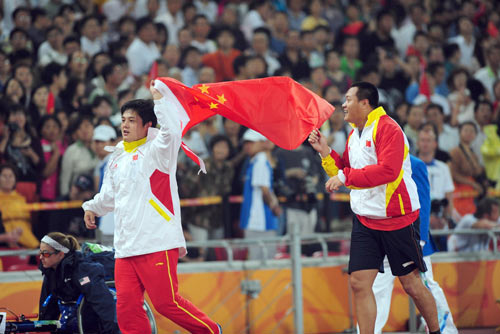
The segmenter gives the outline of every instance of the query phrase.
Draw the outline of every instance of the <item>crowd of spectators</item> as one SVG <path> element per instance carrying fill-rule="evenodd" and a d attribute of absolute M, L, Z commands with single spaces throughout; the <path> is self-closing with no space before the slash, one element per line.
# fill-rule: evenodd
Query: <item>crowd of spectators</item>
<path fill-rule="evenodd" d="M 343 153 L 350 127 L 343 122 L 342 103 L 343 95 L 354 81 L 367 81 L 379 88 L 380 102 L 388 113 L 399 122 L 410 142 L 410 152 L 425 161 L 429 169 L 433 207 L 432 228 L 453 229 L 464 216 L 475 213 L 477 201 L 487 196 L 487 189 L 500 189 L 500 4 L 493 0 L 454 0 L 432 1 L 404 0 L 310 0 L 219 0 L 3 0 L 0 40 L 0 162 L 7 165 L 0 176 L 1 198 L 24 196 L 27 202 L 84 200 L 99 190 L 106 163 L 105 147 L 120 141 L 120 106 L 133 98 L 152 98 L 147 87 L 151 77 L 171 76 L 189 86 L 200 83 L 261 78 L 269 76 L 290 76 L 335 106 L 336 110 L 321 129 L 336 152 Z M 199 175 L 188 159 L 180 159 L 178 177 L 181 197 L 224 196 L 224 204 L 184 208 L 187 238 L 240 237 L 238 204 L 227 202 L 228 195 L 241 195 L 248 156 L 243 148 L 243 127 L 231 120 L 215 117 L 207 120 L 186 134 L 184 141 L 196 153 L 207 160 L 208 175 Z M 306 143 L 296 151 L 298 159 L 278 148 L 267 151 L 274 171 L 274 192 L 287 199 L 285 206 L 290 212 L 281 215 L 280 233 L 286 233 L 286 219 L 301 212 L 314 221 L 307 231 L 335 231 L 347 228 L 333 222 L 349 214 L 343 205 L 327 200 L 319 202 L 314 194 L 322 192 L 325 176 L 319 168 L 318 158 Z M 44 212 L 31 214 L 32 230 L 37 238 L 53 230 L 91 238 L 83 228 L 82 212 L 76 210 L 71 214 Z M 22 225 L 9 223 L 3 208 L 3 232 L 0 239 L 26 247 L 36 246 L 25 218 Z M 17 179 L 16 192 L 10 183 L 11 170 Z M 480 228 L 495 228 L 498 222 L 491 221 Z M 442 250 L 446 250 L 446 240 L 438 240 Z"/>

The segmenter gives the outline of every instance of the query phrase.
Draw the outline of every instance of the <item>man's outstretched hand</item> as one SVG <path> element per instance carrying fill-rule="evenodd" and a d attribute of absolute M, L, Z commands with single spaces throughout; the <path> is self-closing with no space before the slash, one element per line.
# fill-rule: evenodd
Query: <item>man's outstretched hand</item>
<path fill-rule="evenodd" d="M 312 147 L 319 153 L 320 153 L 321 157 L 324 158 L 330 154 L 330 149 L 327 144 L 326 138 L 323 135 L 319 130 L 320 129 L 314 129 L 310 134 L 308 140 Z"/>
<path fill-rule="evenodd" d="M 152 95 L 154 100 L 158 100 L 162 98 L 163 96 L 154 86 L 154 80 L 152 80 L 150 84 L 150 91 Z"/>

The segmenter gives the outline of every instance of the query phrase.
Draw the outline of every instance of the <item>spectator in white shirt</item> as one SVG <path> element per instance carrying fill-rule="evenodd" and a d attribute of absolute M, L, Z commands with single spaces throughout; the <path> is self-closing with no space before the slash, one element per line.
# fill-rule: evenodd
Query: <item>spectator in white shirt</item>
<path fill-rule="evenodd" d="M 181 58 L 181 62 L 184 67 L 182 71 L 182 81 L 186 86 L 191 87 L 194 85 L 199 83 L 198 78 L 199 72 L 203 65 L 202 60 L 202 55 L 200 51 L 194 46 L 190 46 L 184 50 Z"/>
<path fill-rule="evenodd" d="M 448 98 L 451 110 L 451 118 L 450 123 L 454 125 L 468 121 L 472 121 L 474 117 L 474 103 L 470 95 L 470 91 L 467 87 L 467 83 L 469 80 L 469 73 L 464 67 L 458 67 L 452 71 L 447 80 L 450 91 Z"/>
<path fill-rule="evenodd" d="M 479 202 L 475 213 L 466 215 L 461 219 L 455 229 L 456 230 L 469 229 L 477 229 L 488 230 L 500 227 L 500 207 L 498 201 L 492 198 L 484 198 Z M 479 235 L 453 234 L 448 240 L 448 250 L 460 252 L 471 252 L 484 251 L 488 250 L 490 237 L 485 234 Z"/>
<path fill-rule="evenodd" d="M 101 25 L 97 17 L 93 15 L 90 15 L 83 18 L 80 22 L 80 30 L 81 36 L 80 40 L 81 46 L 82 51 L 86 53 L 90 58 L 97 53 L 104 51 L 106 46 L 102 38 L 101 33 Z"/>
<path fill-rule="evenodd" d="M 181 0 L 167 0 L 167 10 L 163 15 L 159 15 L 155 18 L 155 22 L 163 23 L 167 28 L 169 35 L 168 39 L 169 43 L 176 44 L 178 43 L 177 36 L 178 30 L 184 26 L 184 20 L 183 15 L 181 10 L 183 1 Z"/>
<path fill-rule="evenodd" d="M 266 27 L 268 18 L 272 15 L 272 9 L 271 4 L 269 0 L 257 0 L 253 1 L 250 7 L 250 10 L 244 18 L 241 24 L 241 29 L 244 34 L 247 41 L 251 42 L 254 30 L 260 27 Z"/>
<path fill-rule="evenodd" d="M 472 21 L 467 17 L 464 16 L 459 19 L 458 23 L 459 29 L 459 35 L 455 37 L 450 38 L 449 42 L 457 44 L 460 48 L 461 54 L 460 64 L 466 68 L 471 71 L 475 71 L 479 66 L 478 62 L 474 55 L 475 50 L 476 46 L 476 39 L 474 36 L 474 27 Z"/>
<path fill-rule="evenodd" d="M 106 17 L 109 23 L 114 25 L 116 23 L 125 16 L 130 14 L 134 7 L 134 3 L 128 0 L 107 0 L 102 6 L 102 12 Z"/>
<path fill-rule="evenodd" d="M 488 91 L 490 96 L 490 100 L 494 100 L 494 93 L 493 86 L 496 81 L 500 79 L 500 44 L 494 44 L 488 48 L 486 54 L 487 62 L 487 66 L 480 69 L 473 76 L 480 81 Z"/>
<path fill-rule="evenodd" d="M 136 37 L 126 52 L 126 57 L 129 63 L 132 74 L 138 76 L 148 73 L 154 60 L 160 58 L 160 53 L 155 43 L 156 33 L 156 29 L 151 19 L 147 17 L 137 20 L 136 29 Z"/>
<path fill-rule="evenodd" d="M 55 62 L 61 65 L 65 65 L 67 61 L 67 56 L 64 52 L 63 45 L 63 33 L 57 26 L 52 26 L 47 29 L 46 34 L 47 40 L 41 44 L 38 53 L 39 65 L 44 66 L 51 62 Z"/>
<path fill-rule="evenodd" d="M 218 8 L 216 2 L 208 0 L 194 0 L 194 4 L 196 7 L 198 13 L 204 13 L 211 24 L 215 23 L 217 16 L 217 12 Z"/>
<path fill-rule="evenodd" d="M 277 69 L 281 67 L 280 63 L 275 56 L 271 53 L 270 46 L 270 40 L 271 32 L 266 28 L 262 27 L 255 29 L 253 34 L 251 46 L 252 46 L 251 52 L 256 55 L 262 56 L 265 60 L 267 65 L 267 75 L 272 76 Z"/>
<path fill-rule="evenodd" d="M 414 35 L 418 31 L 426 31 L 426 11 L 422 4 L 416 3 L 411 5 L 409 9 L 409 14 L 410 20 L 406 23 L 402 25 L 399 29 L 392 29 L 391 35 L 396 43 L 396 47 L 401 57 L 405 57 L 408 47 L 412 43 Z"/>
<path fill-rule="evenodd" d="M 440 105 L 431 103 L 426 108 L 425 114 L 427 121 L 435 125 L 438 132 L 438 147 L 442 150 L 448 152 L 452 149 L 458 146 L 459 142 L 459 133 L 457 128 L 453 127 L 448 124 L 444 122 L 444 114 L 443 109 Z"/>
<path fill-rule="evenodd" d="M 207 37 L 210 32 L 210 24 L 207 18 L 204 14 L 197 14 L 193 19 L 192 24 L 193 40 L 191 41 L 191 45 L 199 49 L 202 54 L 211 53 L 216 51 L 217 47 L 214 41 L 207 38 Z"/>
<path fill-rule="evenodd" d="M 437 142 L 435 132 L 426 128 L 422 128 L 418 133 L 418 138 L 417 142 L 418 150 L 418 156 L 426 165 L 428 173 L 430 188 L 430 195 L 431 201 L 439 201 L 444 204 L 442 215 L 441 217 L 436 217 L 435 212 L 431 212 L 431 219 L 430 221 L 432 228 L 438 228 L 440 229 L 445 227 L 446 220 L 441 218 L 449 218 L 452 216 L 453 208 L 452 195 L 453 197 L 454 185 L 450 170 L 447 164 L 435 158 L 437 147 Z"/>

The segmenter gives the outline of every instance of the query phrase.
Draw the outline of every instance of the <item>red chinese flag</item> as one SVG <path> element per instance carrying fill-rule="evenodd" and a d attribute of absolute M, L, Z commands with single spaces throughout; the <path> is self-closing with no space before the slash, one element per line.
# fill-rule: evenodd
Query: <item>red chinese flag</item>
<path fill-rule="evenodd" d="M 422 74 L 420 78 L 419 91 L 419 93 L 425 96 L 429 102 L 431 94 L 429 85 L 425 71 L 422 71 Z"/>
<path fill-rule="evenodd" d="M 47 102 L 46 108 L 47 114 L 53 114 L 55 109 L 55 98 L 52 92 L 49 92 Z"/>
<path fill-rule="evenodd" d="M 214 115 L 219 114 L 243 125 L 259 132 L 280 147 L 291 150 L 296 148 L 305 141 L 312 129 L 319 128 L 329 117 L 335 109 L 328 102 L 295 81 L 287 77 L 270 77 L 262 79 L 235 81 L 196 85 L 190 88 L 171 78 L 157 78 L 166 84 L 187 114 L 186 124 L 183 124 L 183 134 L 193 126 Z"/>
<path fill-rule="evenodd" d="M 148 80 L 144 83 L 147 89 L 148 87 L 149 89 L 150 82 L 158 77 L 158 65 L 157 61 L 155 61 L 153 62 L 148 75 Z"/>

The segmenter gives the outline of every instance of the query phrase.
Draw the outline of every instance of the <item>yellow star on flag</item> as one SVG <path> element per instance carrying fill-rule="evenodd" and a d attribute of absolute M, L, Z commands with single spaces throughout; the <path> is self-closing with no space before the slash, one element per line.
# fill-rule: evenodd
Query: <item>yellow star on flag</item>
<path fill-rule="evenodd" d="M 204 84 L 202 86 L 198 87 L 201 91 L 203 93 L 208 94 L 208 89 L 210 87 Z"/>
<path fill-rule="evenodd" d="M 213 102 L 211 102 L 209 106 L 211 108 L 209 109 L 214 109 L 218 108 L 218 104 Z"/>
<path fill-rule="evenodd" d="M 227 100 L 224 96 L 224 94 L 220 95 L 217 95 L 218 101 L 222 104 L 224 104 L 225 100 L 226 102 Z"/>

